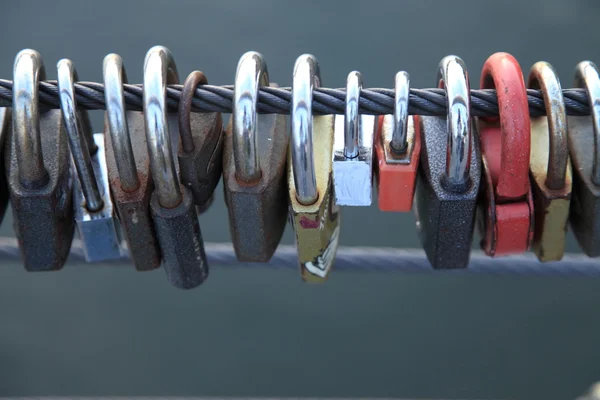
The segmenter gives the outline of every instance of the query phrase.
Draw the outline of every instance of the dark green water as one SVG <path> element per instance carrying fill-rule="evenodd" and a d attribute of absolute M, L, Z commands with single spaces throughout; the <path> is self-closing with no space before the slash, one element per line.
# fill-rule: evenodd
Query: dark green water
<path fill-rule="evenodd" d="M 580 279 L 409 275 L 368 273 L 336 273 L 324 287 L 302 285 L 297 273 L 245 268 L 212 271 L 210 280 L 200 289 L 185 293 L 169 287 L 162 272 L 138 274 L 129 267 L 69 265 L 60 273 L 29 275 L 17 264 L 6 264 L 0 270 L 0 395 L 155 395 L 439 397 L 545 399 L 573 399 L 600 376 L 600 324 L 597 309 L 600 299 L 600 281 Z M 392 87 L 395 71 L 409 70 L 414 87 L 433 87 L 438 61 L 447 54 L 459 54 L 468 65 L 473 87 L 477 87 L 482 63 L 494 51 L 509 51 L 518 58 L 525 72 L 536 60 L 550 61 L 560 73 L 564 88 L 571 86 L 574 65 L 585 58 L 600 62 L 597 28 L 600 12 L 597 1 L 320 1 L 199 2 L 189 1 L 78 1 L 34 2 L 22 0 L 3 4 L 0 28 L 0 77 L 11 77 L 14 54 L 28 46 L 42 53 L 50 80 L 56 77 L 55 64 L 62 57 L 72 57 L 82 80 L 100 81 L 103 55 L 115 51 L 124 57 L 130 82 L 141 82 L 144 53 L 154 44 L 168 45 L 175 57 L 182 79 L 193 69 L 202 69 L 213 84 L 232 84 L 239 55 L 250 49 L 265 54 L 272 80 L 289 87 L 295 58 L 306 51 L 317 55 L 325 86 L 343 87 L 349 70 L 361 70 L 367 87 Z M 419 247 L 412 215 L 382 214 L 376 207 L 344 210 L 341 240 L 344 245 Z M 204 236 L 208 241 L 230 241 L 221 187 L 213 207 L 201 220 Z M 101 112 L 91 113 L 96 129 L 101 129 Z M 10 219 L 4 221 L 1 232 L 10 236 Z M 571 239 L 568 251 L 578 251 Z M 285 243 L 293 243 L 289 231 Z"/>

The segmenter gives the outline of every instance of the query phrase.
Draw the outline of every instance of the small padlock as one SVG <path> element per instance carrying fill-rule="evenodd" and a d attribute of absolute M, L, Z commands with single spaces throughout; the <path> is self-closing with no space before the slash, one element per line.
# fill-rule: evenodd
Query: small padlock
<path fill-rule="evenodd" d="M 234 247 L 238 260 L 252 262 L 266 262 L 270 260 L 279 243 L 287 221 L 286 177 L 285 172 L 288 145 L 289 141 L 285 116 L 273 114 L 257 114 L 258 90 L 260 86 L 269 86 L 269 78 L 266 62 L 258 52 L 248 52 L 243 55 L 238 64 L 235 81 L 234 92 L 233 113 L 226 131 L 223 161 L 223 173 L 225 198 L 228 209 L 231 234 Z"/>
<path fill-rule="evenodd" d="M 481 82 L 481 89 L 496 89 L 498 100 L 499 118 L 479 118 L 479 127 L 482 161 L 482 172 L 481 193 L 478 211 L 478 224 L 482 237 L 481 246 L 488 256 L 524 253 L 528 250 L 533 238 L 533 202 L 529 177 L 530 143 L 530 125 L 528 99 L 522 72 L 517 60 L 508 53 L 495 53 L 487 59 L 483 67 Z"/>
<path fill-rule="evenodd" d="M 169 282 L 178 288 L 189 289 L 200 285 L 208 276 L 208 266 L 198 219 L 191 190 L 181 184 L 177 176 L 177 171 L 172 148 L 170 131 L 173 127 L 169 125 L 167 113 L 167 84 L 178 84 L 178 75 L 176 66 L 170 51 L 162 46 L 154 46 L 146 54 L 144 66 L 143 102 L 148 152 L 150 156 L 150 166 L 155 187 L 151 197 L 151 211 L 156 232 L 162 253 L 163 263 Z"/>
<path fill-rule="evenodd" d="M 73 198 L 75 223 L 81 240 L 86 261 L 91 262 L 119 259 L 122 255 L 120 232 L 110 193 L 104 146 L 104 134 L 92 134 L 92 128 L 86 111 L 78 110 L 75 95 L 74 84 L 78 79 L 73 63 L 67 59 L 62 59 L 57 63 L 58 77 L 59 99 L 66 133 L 68 138 L 73 162 L 76 172 L 73 184 Z"/>
<path fill-rule="evenodd" d="M 336 115 L 333 149 L 333 172 L 334 190 L 337 204 L 341 206 L 370 206 L 372 201 L 372 176 L 373 142 L 376 120 L 373 115 L 359 115 L 359 101 L 362 88 L 362 78 L 359 72 L 354 71 L 349 74 L 347 79 L 345 115 Z"/>
<path fill-rule="evenodd" d="M 560 82 L 553 67 L 548 62 L 538 62 L 531 67 L 528 82 L 528 88 L 541 90 L 544 100 L 547 116 L 535 117 L 531 118 L 531 140 L 530 171 L 535 211 L 533 249 L 539 260 L 543 262 L 561 260 L 564 253 L 565 240 L 572 188 L 572 174 L 568 151 L 568 131 L 565 108 Z"/>
<path fill-rule="evenodd" d="M 221 113 L 216 112 L 210 113 L 196 113 L 192 115 L 191 110 L 194 94 L 198 85 L 208 83 L 206 76 L 200 71 L 193 71 L 185 80 L 180 100 L 178 117 L 180 138 L 178 156 L 181 183 L 191 190 L 199 212 L 205 212 L 212 203 L 214 191 L 220 180 L 222 173 L 223 134 L 223 127 Z"/>
<path fill-rule="evenodd" d="M 470 115 L 470 99 L 469 80 L 464 62 L 458 56 L 447 56 L 440 62 L 438 74 L 438 84 L 446 89 L 448 114 L 446 118 L 422 116 L 415 119 L 416 134 L 421 136 L 421 159 L 417 181 L 415 209 L 419 234 L 428 258 L 434 268 L 464 268 L 468 266 L 476 212 L 476 201 L 479 188 L 481 172 L 480 165 L 480 153 L 478 141 L 473 139 L 472 125 Z"/>
<path fill-rule="evenodd" d="M 7 138 L 10 134 L 11 125 L 10 121 L 11 117 L 11 109 L 6 107 L 4 108 L 0 108 L 0 224 L 1 224 L 7 208 L 9 196 L 9 190 L 4 169 L 4 151 L 3 151 Z"/>
<path fill-rule="evenodd" d="M 26 49 L 17 54 L 14 65 L 12 127 L 9 145 L 5 147 L 5 161 L 12 206 L 15 232 L 26 269 L 30 271 L 44 271 L 61 269 L 68 256 L 74 232 L 72 194 L 72 180 L 69 169 L 69 152 L 60 110 L 39 110 L 39 97 L 38 88 L 40 80 L 45 80 L 45 69 L 40 55 L 37 51 Z"/>
<path fill-rule="evenodd" d="M 299 262 L 303 280 L 310 282 L 323 282 L 332 268 L 339 241 L 340 217 L 339 207 L 336 202 L 332 179 L 332 161 L 334 126 L 334 115 L 312 116 L 313 87 L 320 87 L 321 82 L 319 64 L 314 56 L 306 54 L 299 57 L 296 61 L 294 69 L 292 95 L 292 135 L 288 165 L 288 180 L 291 218 L 295 232 Z"/>
<path fill-rule="evenodd" d="M 407 212 L 411 211 L 413 202 L 421 145 L 420 135 L 415 134 L 415 125 L 413 116 L 409 116 L 408 111 L 410 82 L 409 73 L 402 71 L 395 75 L 395 94 L 394 115 L 379 116 L 378 127 L 375 142 L 375 155 L 376 159 L 375 168 L 377 180 L 379 209 L 382 211 Z"/>
<path fill-rule="evenodd" d="M 582 61 L 577 66 L 575 72 L 575 87 L 583 87 L 587 89 L 590 110 L 592 116 L 568 116 L 568 141 L 571 161 L 573 165 L 573 189 L 570 210 L 570 223 L 577 241 L 585 254 L 591 257 L 600 256 L 600 77 L 596 65 L 590 61 Z"/>
<path fill-rule="evenodd" d="M 136 269 L 140 271 L 153 270 L 160 266 L 160 251 L 150 213 L 150 197 L 153 187 L 150 171 L 150 164 L 147 148 L 143 113 L 138 111 L 126 111 L 124 97 L 123 83 L 128 82 L 122 58 L 116 54 L 109 54 L 104 58 L 103 71 L 106 106 L 104 134 L 106 145 L 106 159 L 111 193 L 121 227 L 128 246 L 130 256 Z"/>

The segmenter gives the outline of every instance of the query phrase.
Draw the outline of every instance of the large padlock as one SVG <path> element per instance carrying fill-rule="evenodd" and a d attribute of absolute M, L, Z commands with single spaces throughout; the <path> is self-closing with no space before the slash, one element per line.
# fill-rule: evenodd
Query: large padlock
<path fill-rule="evenodd" d="M 75 95 L 74 84 L 78 79 L 73 63 L 67 59 L 62 59 L 57 63 L 59 98 L 65 130 L 68 138 L 73 162 L 76 172 L 74 177 L 73 192 L 74 214 L 76 226 L 81 240 L 86 261 L 91 262 L 119 259 L 122 255 L 120 232 L 110 193 L 104 148 L 104 134 L 92 134 L 92 127 L 86 112 L 82 110 L 78 110 Z"/>
<path fill-rule="evenodd" d="M 285 172 L 288 142 L 289 141 L 285 116 L 279 115 L 257 114 L 258 90 L 260 86 L 269 86 L 269 80 L 267 66 L 262 56 L 254 51 L 243 54 L 238 64 L 235 81 L 233 110 L 232 117 L 226 131 L 223 165 L 224 191 L 229 215 L 229 221 L 232 239 L 237 258 L 241 261 L 260 262 L 268 262 L 278 246 L 287 221 L 286 177 Z"/>
<path fill-rule="evenodd" d="M 27 49 L 18 53 L 14 63 L 12 129 L 9 143 L 5 148 L 5 161 L 12 206 L 15 232 L 26 269 L 30 271 L 44 271 L 61 269 L 68 256 L 74 232 L 72 196 L 72 180 L 69 169 L 70 156 L 60 110 L 39 110 L 39 97 L 38 88 L 40 80 L 45 80 L 45 71 L 40 54 L 36 51 Z"/>
<path fill-rule="evenodd" d="M 151 211 L 162 254 L 163 264 L 169 281 L 176 287 L 183 289 L 189 289 L 200 285 L 208 276 L 208 266 L 198 219 L 191 190 L 181 184 L 178 178 L 170 131 L 173 127 L 168 123 L 167 108 L 167 84 L 178 84 L 178 74 L 171 52 L 163 46 L 155 46 L 150 49 L 145 57 L 144 68 L 143 102 L 148 152 L 150 156 L 150 166 L 155 187 L 151 197 Z"/>
<path fill-rule="evenodd" d="M 359 72 L 352 70 L 347 79 L 345 115 L 335 115 L 335 128 L 333 148 L 333 170 L 334 190 L 337 204 L 341 206 L 370 206 L 372 201 L 372 176 L 373 142 L 376 120 L 373 115 L 359 115 L 359 101 L 362 88 L 362 78 Z"/>
<path fill-rule="evenodd" d="M 7 183 L 4 165 L 4 152 L 3 150 L 8 137 L 10 133 L 11 125 L 10 121 L 11 117 L 11 109 L 6 107 L 4 108 L 0 108 L 0 223 L 1 223 L 5 214 L 8 204 L 9 194 L 8 183 Z"/>
<path fill-rule="evenodd" d="M 307 282 L 323 282 L 327 277 L 333 265 L 339 241 L 340 211 L 336 202 L 332 179 L 332 160 L 334 125 L 334 115 L 312 116 L 313 87 L 320 87 L 321 82 L 319 64 L 314 56 L 305 54 L 299 57 L 296 61 L 294 69 L 292 95 L 292 134 L 288 167 L 289 198 L 291 218 L 295 232 L 298 256 L 302 277 Z"/>
<path fill-rule="evenodd" d="M 192 71 L 185 81 L 182 91 L 178 114 L 180 139 L 178 151 L 178 158 L 180 173 L 180 182 L 191 190 L 199 212 L 205 212 L 213 202 L 213 193 L 220 180 L 222 174 L 223 128 L 221 113 L 216 112 L 208 113 L 197 113 L 192 116 L 191 109 L 195 91 L 198 85 L 208 83 L 206 76 L 200 71 Z"/>
<path fill-rule="evenodd" d="M 530 123 L 527 93 L 521 69 L 516 59 L 508 53 L 495 53 L 487 59 L 483 67 L 481 82 L 481 89 L 496 89 L 498 99 L 499 117 L 478 119 L 482 159 L 482 172 L 481 193 L 478 211 L 478 224 L 482 237 L 481 246 L 488 256 L 524 253 L 529 249 L 533 236 L 533 202 L 529 174 L 530 146 Z"/>
<path fill-rule="evenodd" d="M 421 136 L 421 159 L 417 181 L 415 210 L 417 218 L 417 226 L 424 249 L 430 262 L 434 268 L 463 268 L 468 266 L 476 213 L 476 201 L 480 183 L 481 170 L 480 165 L 480 153 L 478 141 L 474 140 L 470 115 L 470 97 L 469 80 L 464 62 L 458 56 L 447 56 L 440 62 L 438 74 L 438 84 L 446 89 L 448 114 L 446 118 L 423 116 L 415 119 L 417 134 Z"/>
<path fill-rule="evenodd" d="M 531 67 L 527 87 L 541 90 L 544 100 L 547 116 L 531 117 L 531 140 L 530 171 L 534 202 L 534 236 L 532 248 L 540 261 L 544 262 L 561 260 L 564 253 L 565 240 L 572 188 L 572 173 L 568 150 L 568 131 L 565 108 L 561 86 L 554 68 L 548 62 L 538 62 Z"/>
<path fill-rule="evenodd" d="M 415 118 L 408 113 L 410 81 L 409 74 L 402 70 L 395 75 L 395 93 L 394 114 L 378 117 L 378 127 L 375 142 L 375 155 L 376 159 L 375 168 L 378 192 L 378 203 L 380 211 L 409 212 L 412 208 L 421 147 L 421 140 L 420 135 L 415 134 Z"/>
<path fill-rule="evenodd" d="M 103 64 L 103 72 L 106 106 L 104 130 L 106 158 L 110 189 L 122 231 L 128 246 L 130 256 L 136 269 L 140 271 L 152 270 L 160 267 L 160 251 L 150 213 L 150 197 L 153 187 L 150 171 L 150 164 L 147 148 L 143 113 L 138 111 L 126 111 L 124 97 L 123 83 L 128 82 L 122 58 L 116 54 L 110 54 L 105 57 Z"/>

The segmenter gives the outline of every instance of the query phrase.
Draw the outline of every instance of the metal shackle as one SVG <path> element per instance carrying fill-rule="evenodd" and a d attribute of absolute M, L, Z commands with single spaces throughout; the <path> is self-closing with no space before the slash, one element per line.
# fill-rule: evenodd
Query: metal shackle
<path fill-rule="evenodd" d="M 131 144 L 129 128 L 127 123 L 127 119 L 124 95 L 123 84 L 127 82 L 127 77 L 124 65 L 121 57 L 117 54 L 112 53 L 107 55 L 103 61 L 103 70 L 104 90 L 106 105 L 106 112 L 113 151 L 122 189 L 127 192 L 135 191 L 141 185 L 137 173 L 133 149 Z"/>
<path fill-rule="evenodd" d="M 26 187 L 42 187 L 48 182 L 49 176 L 44 164 L 42 152 L 40 129 L 39 108 L 39 82 L 46 79 L 45 68 L 40 54 L 36 50 L 26 49 L 19 52 L 15 59 L 13 73 L 13 90 L 12 117 L 17 159 L 19 182 Z"/>
<path fill-rule="evenodd" d="M 576 65 L 574 87 L 583 87 L 587 89 L 589 105 L 593 122 L 594 135 L 593 166 L 591 178 L 593 184 L 600 185 L 600 109 L 600 78 L 597 65 L 590 61 L 583 61 Z"/>
<path fill-rule="evenodd" d="M 98 150 L 94 142 L 91 124 L 86 111 L 78 110 L 75 94 L 74 84 L 79 78 L 71 59 L 61 59 L 57 65 L 57 78 L 59 93 L 59 99 L 61 111 L 72 157 L 81 184 L 81 188 L 86 202 L 85 207 L 90 211 L 96 211 L 102 209 L 104 204 L 94 172 L 91 157 Z"/>
<path fill-rule="evenodd" d="M 320 67 L 317 60 L 313 55 L 303 54 L 295 62 L 293 77 L 291 114 L 292 120 L 292 127 L 291 148 L 293 173 L 297 199 L 301 204 L 308 205 L 313 204 L 319 197 L 316 180 L 313 144 L 313 115 L 312 111 L 313 89 L 321 85 Z"/>
<path fill-rule="evenodd" d="M 152 176 L 160 205 L 165 208 L 173 208 L 181 204 L 182 196 L 177 176 L 175 163 L 173 155 L 167 117 L 167 84 L 178 84 L 178 75 L 175 63 L 171 53 L 165 46 L 154 46 L 147 52 L 144 63 L 143 94 L 143 104 L 148 151 L 150 156 L 150 161 Z"/>
<path fill-rule="evenodd" d="M 344 133 L 344 156 L 349 159 L 356 158 L 359 154 L 359 136 L 361 125 L 361 120 L 359 112 L 359 100 L 363 84 L 361 73 L 357 71 L 353 71 L 348 74 L 347 80 L 345 104 Z"/>
<path fill-rule="evenodd" d="M 407 136 L 408 126 L 408 119 L 409 115 L 408 111 L 410 87 L 410 75 L 405 71 L 400 71 L 395 76 L 395 95 L 393 129 L 392 138 L 390 142 L 390 148 L 396 153 L 404 153 L 408 148 Z"/>
<path fill-rule="evenodd" d="M 468 182 L 470 169 L 472 140 L 472 134 L 470 112 L 470 86 L 466 66 L 462 59 L 457 56 L 451 55 L 443 58 L 439 65 L 437 77 L 438 86 L 445 89 L 447 98 L 447 124 L 448 136 L 445 177 L 447 184 L 451 187 L 462 187 Z"/>
<path fill-rule="evenodd" d="M 260 162 L 257 149 L 258 144 L 257 133 L 257 107 L 259 86 L 269 86 L 269 76 L 266 62 L 261 54 L 253 50 L 244 54 L 240 59 L 237 67 L 235 79 L 233 109 L 232 107 L 233 129 L 232 142 L 235 167 L 235 175 L 238 180 L 247 183 L 257 182 L 261 177 Z"/>
<path fill-rule="evenodd" d="M 204 73 L 196 70 L 191 72 L 184 82 L 181 94 L 181 99 L 179 104 L 178 121 L 179 131 L 181 142 L 181 147 L 185 153 L 192 153 L 195 149 L 195 147 L 191 124 L 191 111 L 195 90 L 200 85 L 206 85 L 208 81 Z"/>
<path fill-rule="evenodd" d="M 564 100 L 560 83 L 556 72 L 552 66 L 546 62 L 541 61 L 534 64 L 530 71 L 528 79 L 528 88 L 541 90 L 543 97 L 547 115 L 549 130 L 549 150 L 546 185 L 550 189 L 561 189 L 565 186 L 568 160 L 567 124 Z"/>

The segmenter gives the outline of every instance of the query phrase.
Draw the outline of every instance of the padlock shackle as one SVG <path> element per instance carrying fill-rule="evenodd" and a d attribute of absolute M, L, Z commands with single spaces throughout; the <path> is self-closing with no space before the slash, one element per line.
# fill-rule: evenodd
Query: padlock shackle
<path fill-rule="evenodd" d="M 108 124 L 108 130 L 111 137 L 112 146 L 119 177 L 121 189 L 127 192 L 132 192 L 136 190 L 140 187 L 140 182 L 137 171 L 133 148 L 131 143 L 126 111 L 124 96 L 123 84 L 127 82 L 127 77 L 122 58 L 117 54 L 112 53 L 107 55 L 103 61 L 103 70 L 104 90 L 106 105 L 106 116 Z"/>
<path fill-rule="evenodd" d="M 531 133 L 528 99 L 522 71 L 518 62 L 513 56 L 507 53 L 500 52 L 494 54 L 487 59 L 483 67 L 480 83 L 481 89 L 495 89 L 498 97 L 498 103 L 501 140 L 500 158 L 501 166 L 500 172 L 493 192 L 500 198 L 509 199 L 521 198 L 530 191 L 529 172 Z M 485 153 L 485 146 L 482 146 L 482 152 Z"/>
<path fill-rule="evenodd" d="M 600 185 L 600 153 L 599 149 L 600 143 L 600 78 L 597 65 L 590 61 L 582 61 L 576 66 L 575 73 L 574 86 L 587 89 L 589 105 L 593 122 L 594 136 L 593 163 L 594 161 L 591 177 L 592 182 L 597 185 Z"/>
<path fill-rule="evenodd" d="M 104 204 L 94 172 L 91 157 L 98 150 L 93 138 L 92 128 L 87 111 L 78 109 L 75 94 L 74 84 L 79 78 L 72 61 L 68 59 L 61 59 L 57 64 L 57 77 L 60 107 L 72 157 L 85 200 L 85 207 L 91 212 L 97 211 L 103 208 Z"/>
<path fill-rule="evenodd" d="M 564 100 L 560 83 L 556 72 L 550 64 L 543 61 L 534 64 L 531 68 L 528 79 L 528 88 L 541 90 L 543 97 L 546 110 L 549 129 L 549 149 L 546 185 L 549 189 L 556 190 L 561 189 L 565 186 L 566 180 L 567 167 L 569 160 L 567 135 L 568 131 Z"/>
<path fill-rule="evenodd" d="M 438 87 L 445 89 L 447 98 L 447 125 L 448 135 L 445 178 L 448 187 L 464 187 L 468 183 L 471 159 L 472 134 L 470 112 L 470 86 L 466 67 L 464 61 L 458 56 L 451 55 L 443 58 L 439 65 L 437 76 Z"/>
<path fill-rule="evenodd" d="M 257 148 L 258 144 L 257 134 L 258 116 L 257 112 L 258 94 L 260 86 L 269 86 L 269 76 L 266 62 L 261 54 L 253 50 L 244 54 L 240 59 L 236 71 L 232 112 L 233 133 L 232 139 L 236 178 L 245 183 L 254 183 L 259 181 L 261 177 L 260 161 Z"/>
<path fill-rule="evenodd" d="M 48 183 L 49 175 L 44 164 L 41 144 L 39 108 L 39 82 L 46 79 L 45 68 L 40 54 L 36 50 L 26 49 L 19 52 L 15 59 L 13 73 L 13 85 L 12 122 L 16 151 L 19 179 L 21 184 L 28 187 L 43 187 Z"/>
<path fill-rule="evenodd" d="M 400 71 L 395 76 L 395 86 L 394 121 L 392 137 L 390 144 L 390 148 L 396 153 L 400 154 L 405 153 L 408 148 L 408 138 L 407 134 L 408 130 L 408 121 L 409 115 L 408 108 L 409 104 L 410 82 L 410 77 L 407 71 Z"/>
<path fill-rule="evenodd" d="M 307 205 L 314 204 L 319 196 L 316 179 L 313 145 L 313 115 L 312 111 L 313 89 L 321 86 L 320 68 L 317 60 L 313 55 L 305 54 L 296 59 L 293 75 L 291 121 L 292 129 L 291 144 L 292 166 L 297 199 L 301 204 Z"/>
<path fill-rule="evenodd" d="M 177 207 L 183 200 L 171 145 L 171 137 L 169 131 L 167 109 L 167 84 L 177 84 L 179 81 L 177 69 L 171 52 L 165 46 L 154 46 L 147 53 L 144 61 L 143 104 L 147 142 L 152 175 L 160 206 L 170 209 Z"/>
<path fill-rule="evenodd" d="M 363 83 L 361 74 L 357 71 L 353 71 L 349 73 L 347 79 L 345 105 L 344 130 L 344 156 L 349 159 L 356 158 L 359 154 L 359 139 L 361 120 L 359 112 L 359 101 Z"/>
<path fill-rule="evenodd" d="M 185 153 L 191 153 L 195 150 L 195 146 L 191 126 L 191 109 L 196 88 L 200 85 L 204 85 L 208 84 L 207 78 L 203 72 L 197 70 L 191 72 L 186 79 L 183 86 L 178 111 L 179 132 L 181 141 L 182 148 Z"/>

